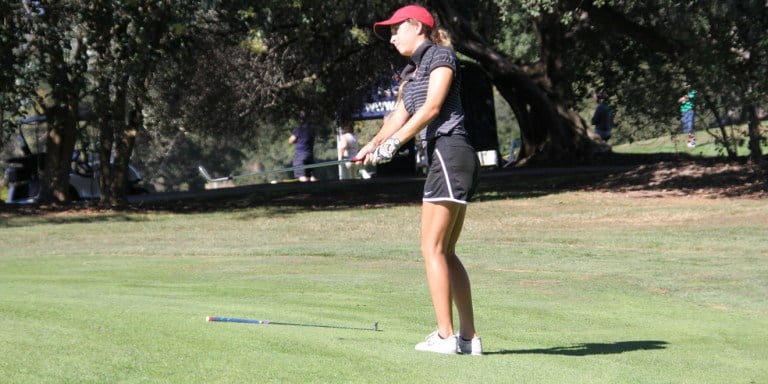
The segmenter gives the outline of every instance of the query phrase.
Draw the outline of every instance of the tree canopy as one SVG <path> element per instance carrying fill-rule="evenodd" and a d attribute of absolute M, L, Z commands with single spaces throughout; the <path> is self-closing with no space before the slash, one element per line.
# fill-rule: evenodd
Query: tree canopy
<path fill-rule="evenodd" d="M 478 11 L 467 13 L 467 2 L 430 1 L 445 25 L 454 35 L 458 51 L 476 60 L 489 70 L 496 85 L 515 111 L 521 125 L 527 158 L 554 159 L 582 154 L 594 147 L 594 141 L 584 140 L 585 125 L 573 113 L 592 90 L 607 90 L 614 102 L 625 108 L 623 117 L 630 125 L 641 128 L 667 125 L 677 112 L 676 103 L 684 83 L 689 82 L 705 95 L 706 107 L 715 109 L 718 117 L 728 108 L 763 105 L 767 96 L 759 79 L 765 79 L 766 34 L 758 32 L 766 29 L 766 3 L 757 1 L 702 1 L 686 3 L 667 1 L 540 1 L 500 1 L 476 6 Z M 520 25 L 508 24 L 512 19 Z M 483 28 L 493 32 L 483 34 Z"/>
<path fill-rule="evenodd" d="M 0 32 L 0 59 L 5 70 L 0 74 L 0 100 L 3 104 L 2 122 L 6 135 L 20 114 L 43 113 L 49 117 L 47 189 L 50 199 L 64 201 L 68 163 L 78 131 L 77 114 L 84 105 L 92 110 L 102 157 L 114 160 L 102 162 L 103 203 L 117 204 L 124 199 L 122 182 L 131 152 L 141 131 L 157 140 L 153 152 L 168 154 L 182 132 L 255 147 L 268 146 L 284 133 L 285 127 L 303 108 L 322 124 L 347 117 L 373 83 L 388 80 L 405 63 L 388 44 L 373 37 L 372 22 L 388 17 L 398 4 L 378 0 L 289 1 L 128 1 L 0 1 L 0 6 L 4 28 Z M 689 82 L 703 95 L 703 107 L 718 117 L 737 110 L 750 122 L 751 141 L 765 140 L 756 123 L 767 97 L 765 84 L 768 56 L 768 6 L 764 1 L 708 0 L 694 2 L 593 0 L 455 1 L 431 0 L 425 2 L 449 34 L 460 57 L 479 63 L 510 106 L 520 127 L 523 144 L 520 163 L 585 161 L 608 148 L 597 140 L 578 113 L 593 90 L 605 90 L 622 109 L 621 122 L 629 134 L 669 126 L 677 115 L 676 102 L 683 83 Z M 763 158 L 758 144 L 751 148 L 755 159 Z"/>

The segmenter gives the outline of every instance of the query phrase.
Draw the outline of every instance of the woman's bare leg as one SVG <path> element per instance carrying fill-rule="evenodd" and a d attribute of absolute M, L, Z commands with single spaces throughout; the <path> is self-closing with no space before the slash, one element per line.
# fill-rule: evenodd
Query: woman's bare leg
<path fill-rule="evenodd" d="M 470 280 L 466 271 L 462 263 L 456 254 L 455 248 L 461 233 L 466 212 L 467 205 L 460 205 L 453 224 L 446 254 L 450 277 L 452 297 L 458 312 L 460 323 L 460 335 L 466 340 L 472 339 L 476 335 Z"/>
<path fill-rule="evenodd" d="M 454 236 L 454 231 L 459 217 L 463 218 L 463 205 L 454 203 L 434 203 L 424 202 L 422 213 L 422 238 L 421 245 L 429 288 L 432 299 L 437 321 L 438 330 L 441 337 L 447 337 L 453 335 L 452 303 L 452 285 L 457 284 L 456 288 L 463 291 L 469 284 L 466 272 L 461 264 L 452 252 L 453 244 L 458 239 L 458 235 Z M 461 310 L 466 311 L 466 295 L 464 291 L 460 294 Z M 461 314 L 461 319 L 465 318 L 467 314 Z M 459 231 L 461 227 L 461 223 L 458 223 Z"/>

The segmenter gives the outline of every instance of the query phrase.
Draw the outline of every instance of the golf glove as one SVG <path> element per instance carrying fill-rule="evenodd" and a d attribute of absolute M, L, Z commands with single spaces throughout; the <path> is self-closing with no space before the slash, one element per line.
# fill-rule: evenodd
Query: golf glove
<path fill-rule="evenodd" d="M 376 148 L 373 153 L 373 160 L 372 162 L 374 165 L 387 163 L 392 160 L 400 145 L 400 141 L 396 137 L 391 137 Z"/>

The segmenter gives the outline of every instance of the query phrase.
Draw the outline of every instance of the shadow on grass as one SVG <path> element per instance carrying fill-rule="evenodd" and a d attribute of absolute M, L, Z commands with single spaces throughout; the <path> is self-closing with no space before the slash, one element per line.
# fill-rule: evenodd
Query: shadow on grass
<path fill-rule="evenodd" d="M 484 352 L 484 354 L 491 355 L 520 354 L 540 354 L 551 355 L 574 356 L 584 356 L 610 354 L 617 354 L 636 351 L 647 350 L 658 350 L 667 348 L 668 343 L 664 341 L 654 340 L 639 340 L 635 341 L 623 341 L 611 343 L 588 343 L 548 348 L 534 349 L 510 350 L 505 349 L 494 351 Z"/>
<path fill-rule="evenodd" d="M 143 222 L 149 220 L 143 216 L 133 215 L 128 213 L 96 214 L 83 211 L 73 210 L 71 211 L 59 211 L 55 214 L 42 215 L 38 214 L 17 215 L 16 220 L 6 220 L 0 215 L 0 228 L 29 227 L 42 224 L 81 224 L 111 222 Z"/>
<path fill-rule="evenodd" d="M 214 190 L 131 196 L 129 206 L 122 208 L 104 208 L 76 202 L 65 205 L 16 205 L 0 204 L 0 227 L 33 225 L 43 223 L 62 224 L 84 222 L 130 220 L 131 213 L 170 212 L 182 214 L 192 214 L 210 212 L 246 212 L 239 219 L 248 220 L 258 216 L 288 216 L 309 210 L 378 209 L 404 205 L 418 205 L 422 203 L 423 186 L 425 181 L 423 177 L 403 177 L 362 180 L 328 181 L 315 183 L 261 184 Z M 580 189 L 585 184 L 590 185 L 603 180 L 614 173 L 606 169 L 592 170 L 535 169 L 522 171 L 510 170 L 487 171 L 483 173 L 474 201 L 485 201 L 539 197 L 549 194 Z M 30 218 L 26 220 L 14 220 L 13 224 L 3 223 L 5 218 Z M 260 206 L 263 210 L 251 210 Z"/>
<path fill-rule="evenodd" d="M 605 154 L 594 160 L 591 165 L 573 166 L 532 166 L 484 170 L 474 200 L 480 202 L 484 201 L 531 198 L 572 191 L 605 191 L 614 192 L 641 191 L 661 191 L 668 194 L 677 191 L 681 194 L 705 193 L 709 196 L 765 196 L 768 190 L 764 177 L 766 170 L 743 166 L 744 160 L 733 161 L 721 158 L 699 158 L 677 154 L 626 155 L 622 154 Z M 289 183 L 244 185 L 235 187 L 200 191 L 157 193 L 129 197 L 129 207 L 104 209 L 108 213 L 172 212 L 177 213 L 229 212 L 248 211 L 242 218 L 249 219 L 254 215 L 273 216 L 287 216 L 308 210 L 375 209 L 403 205 L 420 205 L 423 192 L 424 176 L 405 176 L 364 180 L 332 180 L 315 183 Z M 76 204 L 64 206 L 14 206 L 0 203 L 0 228 L 4 219 L 28 216 L 46 216 L 65 211 L 72 212 L 83 208 Z M 65 219 L 61 223 L 73 222 L 81 219 Z M 252 211 L 256 207 L 266 208 L 260 212 Z"/>

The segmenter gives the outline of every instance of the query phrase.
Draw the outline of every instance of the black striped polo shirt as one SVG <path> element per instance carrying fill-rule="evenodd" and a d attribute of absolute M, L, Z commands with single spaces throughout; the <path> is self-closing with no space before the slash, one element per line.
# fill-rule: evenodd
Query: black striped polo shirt
<path fill-rule="evenodd" d="M 440 136 L 459 135 L 468 135 L 464 125 L 464 111 L 461 103 L 460 92 L 460 77 L 458 73 L 458 60 L 453 50 L 447 47 L 435 45 L 429 39 L 417 48 L 411 57 L 411 61 L 402 72 L 401 77 L 406 83 L 403 89 L 402 99 L 407 112 L 412 115 L 423 106 L 426 100 L 430 74 L 432 70 L 444 66 L 453 69 L 454 77 L 447 96 L 438 116 L 433 120 L 420 132 L 419 137 L 423 140 L 431 141 Z"/>

